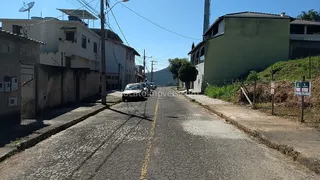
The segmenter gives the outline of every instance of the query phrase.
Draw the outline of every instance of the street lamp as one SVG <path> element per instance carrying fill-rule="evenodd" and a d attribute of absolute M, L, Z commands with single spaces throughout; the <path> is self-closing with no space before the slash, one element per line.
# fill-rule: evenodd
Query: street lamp
<path fill-rule="evenodd" d="M 118 3 L 127 2 L 130 0 L 123 0 L 121 1 L 117 1 L 117 3 L 116 3 L 110 8 L 109 9 L 106 13 L 107 13 L 112 10 L 112 8 L 118 4 Z M 108 2 L 108 0 L 106 1 Z M 107 4 L 108 4 L 109 3 L 107 3 Z"/>
<path fill-rule="evenodd" d="M 100 3 L 100 7 L 101 25 L 101 103 L 104 105 L 106 105 L 106 64 L 105 47 L 105 37 L 107 37 L 105 29 L 105 26 L 104 26 L 106 22 L 104 10 L 104 0 L 101 0 Z M 130 0 L 121 0 L 123 1 L 119 1 L 112 6 L 107 12 L 108 13 L 113 7 L 119 3 L 123 2 L 127 2 Z M 108 0 L 106 0 L 107 6 L 108 8 Z"/>

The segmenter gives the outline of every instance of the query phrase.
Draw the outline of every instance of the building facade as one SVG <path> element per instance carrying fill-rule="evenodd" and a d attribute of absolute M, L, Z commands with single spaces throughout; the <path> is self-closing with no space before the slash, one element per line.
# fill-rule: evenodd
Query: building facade
<path fill-rule="evenodd" d="M 231 82 L 236 79 L 244 78 L 251 70 L 259 71 L 278 61 L 289 60 L 290 34 L 290 21 L 293 19 L 283 14 L 270 14 L 250 12 L 242 12 L 240 13 L 228 14 L 220 17 L 215 21 L 204 35 L 204 42 L 199 43 L 190 53 L 192 63 L 197 66 L 199 73 L 194 86 L 199 92 L 203 92 L 206 86 L 212 84 L 219 84 Z"/>
<path fill-rule="evenodd" d="M 44 44 L 42 42 L 20 36 L 7 31 L 0 30 L 0 100 L 0 124 L 19 124 L 21 119 L 21 113 L 30 111 L 32 114 L 35 110 L 35 95 L 34 72 L 34 66 L 39 60 L 40 48 L 40 44 Z"/>
<path fill-rule="evenodd" d="M 100 36 L 88 28 L 86 25 L 79 21 L 67 20 L 61 20 L 53 18 L 40 19 L 0 19 L 2 23 L 2 29 L 18 34 L 22 34 L 31 38 L 38 39 L 41 41 L 46 43 L 46 46 L 41 46 L 40 53 L 40 64 L 72 68 L 86 68 L 98 71 L 100 70 Z"/>

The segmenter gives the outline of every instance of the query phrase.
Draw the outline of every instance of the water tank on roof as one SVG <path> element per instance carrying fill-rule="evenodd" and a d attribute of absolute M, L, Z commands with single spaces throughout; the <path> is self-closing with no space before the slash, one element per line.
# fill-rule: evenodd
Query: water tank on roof
<path fill-rule="evenodd" d="M 31 19 L 38 20 L 44 19 L 41 17 L 37 17 L 33 16 L 32 18 L 31 16 Z"/>
<path fill-rule="evenodd" d="M 52 19 L 59 20 L 57 18 L 53 17 L 46 17 L 43 19 L 49 19 L 47 20 Z"/>
<path fill-rule="evenodd" d="M 78 21 L 82 22 L 82 21 L 79 17 L 75 16 L 68 16 L 69 21 Z"/>

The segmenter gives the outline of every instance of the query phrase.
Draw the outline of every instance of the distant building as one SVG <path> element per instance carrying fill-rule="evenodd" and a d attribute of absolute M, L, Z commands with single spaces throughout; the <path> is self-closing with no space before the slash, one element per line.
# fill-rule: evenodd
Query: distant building
<path fill-rule="evenodd" d="M 292 21 L 290 25 L 290 58 L 293 59 L 305 57 L 310 56 L 315 56 L 320 55 L 320 22 L 307 21 L 303 20 L 295 19 L 297 20 Z"/>
<path fill-rule="evenodd" d="M 284 14 L 272 14 L 253 12 L 242 12 L 238 13 L 227 14 L 218 18 L 203 35 L 205 40 L 194 47 L 189 53 L 192 64 L 196 65 L 198 72 L 197 80 L 193 84 L 194 91 L 203 92 L 207 84 L 218 84 L 229 83 L 233 80 L 244 77 L 248 74 L 250 70 L 262 70 L 268 66 L 278 61 L 289 60 L 290 34 L 290 22 L 294 19 Z"/>
<path fill-rule="evenodd" d="M 40 44 L 45 44 L 41 42 L 30 38 L 28 38 L 3 30 L 0 30 L 0 100 L 0 125 L 7 124 L 19 124 L 21 119 L 21 113 L 35 113 L 35 95 L 36 97 L 35 91 L 34 68 L 35 64 L 39 62 Z"/>

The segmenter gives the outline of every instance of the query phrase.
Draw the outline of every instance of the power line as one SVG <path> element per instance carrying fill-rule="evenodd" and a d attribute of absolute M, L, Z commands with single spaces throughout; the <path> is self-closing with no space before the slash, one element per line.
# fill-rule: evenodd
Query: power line
<path fill-rule="evenodd" d="M 114 19 L 115 19 L 115 21 L 121 33 L 125 40 L 128 45 L 129 46 L 130 46 L 121 28 L 112 10 L 110 10 Z"/>
<path fill-rule="evenodd" d="M 120 4 L 137 15 L 149 22 L 160 28 L 172 33 L 185 38 L 195 40 L 200 40 L 202 39 L 198 39 L 187 36 L 181 34 L 168 29 L 148 19 L 135 11 L 128 7 L 122 3 Z"/>

